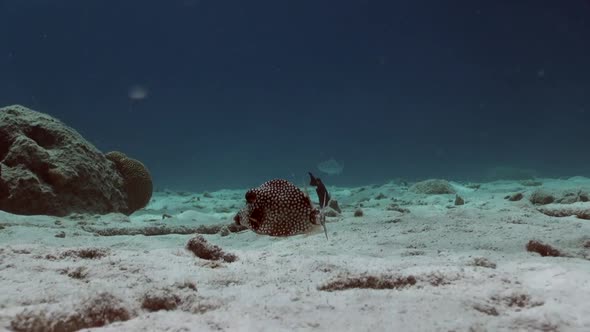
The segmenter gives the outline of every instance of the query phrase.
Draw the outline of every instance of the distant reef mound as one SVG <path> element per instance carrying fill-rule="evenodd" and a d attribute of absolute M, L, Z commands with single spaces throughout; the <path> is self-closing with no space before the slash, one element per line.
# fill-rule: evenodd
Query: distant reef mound
<path fill-rule="evenodd" d="M 116 160 L 105 155 L 85 139 L 75 130 L 49 115 L 34 111 L 18 104 L 0 108 L 0 210 L 21 215 L 45 215 L 64 216 L 75 213 L 105 214 L 115 212 L 130 214 L 143 207 L 149 202 L 152 192 L 152 180 L 147 168 L 141 163 L 118 152 Z"/>

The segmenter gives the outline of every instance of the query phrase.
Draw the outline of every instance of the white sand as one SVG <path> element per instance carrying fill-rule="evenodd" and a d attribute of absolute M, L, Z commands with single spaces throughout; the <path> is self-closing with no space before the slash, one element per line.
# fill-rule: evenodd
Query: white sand
<path fill-rule="evenodd" d="M 247 231 L 225 235 L 203 235 L 207 241 L 238 257 L 234 263 L 202 260 L 184 248 L 192 234 L 98 236 L 94 232 L 111 228 L 138 230 L 162 224 L 174 228 L 231 223 L 234 213 L 243 205 L 243 190 L 213 192 L 209 198 L 199 194 L 157 193 L 148 209 L 127 217 L 120 215 L 70 217 L 20 216 L 0 212 L 0 299 L 0 328 L 10 329 L 16 315 L 27 309 L 30 317 L 44 317 L 39 324 L 62 321 L 81 309 L 85 300 L 105 291 L 122 301 L 118 304 L 129 313 L 130 319 L 94 329 L 104 331 L 512 331 L 590 331 L 590 247 L 590 221 L 571 216 L 558 218 L 542 214 L 527 199 L 536 188 L 523 186 L 517 182 L 493 182 L 474 190 L 453 182 L 454 187 L 467 203 L 462 206 L 454 206 L 455 195 L 418 196 L 393 183 L 365 188 L 330 188 L 343 209 L 341 216 L 328 219 L 328 242 L 322 233 L 288 238 L 272 238 Z M 397 289 L 351 289 L 328 292 L 317 288 L 332 281 L 363 276 L 415 277 L 415 284 Z M 175 310 L 151 312 L 142 308 L 142 298 L 147 294 L 173 294 L 180 300 Z M 543 188 L 551 191 L 590 189 L 590 179 L 578 178 L 564 180 L 543 179 Z M 524 250 L 528 240 L 539 240 L 560 250 L 568 257 L 545 257 Z M 81 258 L 66 251 L 77 248 L 104 248 L 104 256 L 95 259 Z M 505 195 L 523 192 L 525 199 L 515 202 L 505 200 Z M 410 211 L 406 213 L 387 209 L 393 202 Z M 574 203 L 577 210 L 590 209 L 590 202 Z M 186 282 L 196 283 L 197 291 L 177 286 Z M 354 217 L 353 212 L 360 203 L 365 216 Z M 164 212 L 173 217 L 162 220 Z M 552 204 L 557 209 L 568 206 Z M 66 237 L 55 237 L 61 231 Z M 375 199 L 379 193 L 386 198 Z"/>

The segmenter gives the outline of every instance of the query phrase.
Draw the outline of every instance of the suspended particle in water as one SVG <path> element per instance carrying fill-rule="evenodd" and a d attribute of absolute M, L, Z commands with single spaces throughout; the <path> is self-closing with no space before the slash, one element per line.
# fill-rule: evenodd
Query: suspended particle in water
<path fill-rule="evenodd" d="M 148 97 L 148 90 L 144 87 L 140 85 L 134 85 L 129 88 L 128 93 L 128 97 L 130 101 L 129 108 L 129 112 L 133 112 L 136 108 L 136 104 L 140 103 Z"/>
<path fill-rule="evenodd" d="M 140 85 L 134 85 L 129 88 L 128 93 L 128 97 L 132 100 L 142 100 L 148 97 L 148 90 L 144 87 Z"/>

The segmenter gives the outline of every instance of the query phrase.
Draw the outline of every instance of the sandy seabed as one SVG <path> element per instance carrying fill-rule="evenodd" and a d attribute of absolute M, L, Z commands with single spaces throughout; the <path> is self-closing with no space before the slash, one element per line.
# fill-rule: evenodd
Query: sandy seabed
<path fill-rule="evenodd" d="M 156 192 L 148 207 L 128 217 L 118 214 L 98 216 L 74 215 L 64 218 L 45 216 L 19 216 L 0 212 L 0 329 L 23 331 L 68 331 L 86 328 L 103 331 L 590 331 L 590 219 L 590 202 L 571 197 L 590 190 L 590 178 L 576 177 L 568 179 L 541 179 L 527 182 L 501 181 L 472 185 L 450 182 L 465 204 L 455 206 L 455 195 L 419 195 L 397 182 L 358 188 L 329 188 L 342 208 L 342 214 L 328 218 L 328 241 L 322 233 L 284 238 L 275 238 L 227 227 L 242 204 L 245 190 L 225 190 L 209 193 Z M 552 204 L 535 205 L 530 200 L 540 195 L 555 196 Z M 193 240 L 204 246 L 197 255 L 186 247 Z M 507 200 L 507 196 L 523 193 L 522 200 Z"/>

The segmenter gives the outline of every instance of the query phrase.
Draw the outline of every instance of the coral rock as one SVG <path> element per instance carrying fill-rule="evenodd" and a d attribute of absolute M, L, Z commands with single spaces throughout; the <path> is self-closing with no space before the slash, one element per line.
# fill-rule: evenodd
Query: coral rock
<path fill-rule="evenodd" d="M 64 216 L 73 213 L 106 213 L 124 211 L 128 209 L 125 194 L 120 190 L 123 180 L 103 154 L 74 130 L 51 116 L 31 110 L 19 105 L 0 108 L 0 209 L 11 213 L 29 215 L 38 214 Z"/>
<path fill-rule="evenodd" d="M 555 201 L 555 197 L 550 193 L 542 190 L 538 190 L 534 192 L 533 192 L 530 197 L 530 202 L 536 205 L 545 205 L 553 203 Z"/>
<path fill-rule="evenodd" d="M 455 194 L 456 192 L 448 181 L 439 179 L 431 179 L 427 180 L 414 184 L 410 189 L 411 191 L 420 194 L 434 195 L 445 194 Z"/>

